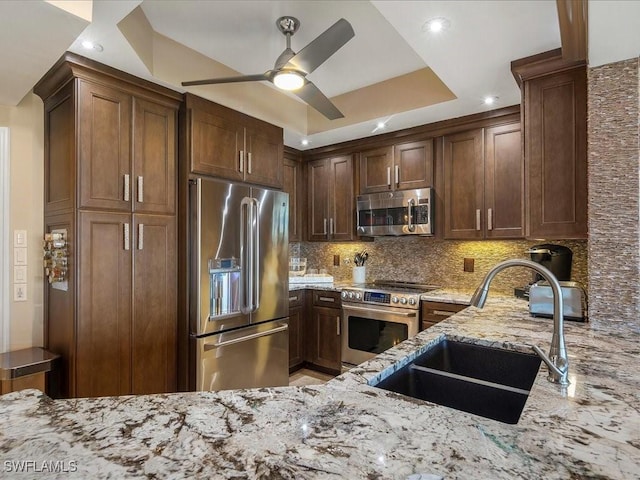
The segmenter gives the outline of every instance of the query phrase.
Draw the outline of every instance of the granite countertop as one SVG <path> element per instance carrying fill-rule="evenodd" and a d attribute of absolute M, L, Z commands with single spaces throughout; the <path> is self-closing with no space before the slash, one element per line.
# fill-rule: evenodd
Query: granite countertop
<path fill-rule="evenodd" d="M 566 324 L 566 339 L 570 362 L 570 386 L 565 389 L 546 381 L 546 366 L 541 368 L 518 425 L 509 425 L 374 388 L 367 384 L 388 375 L 444 337 L 529 352 L 532 342 L 547 350 L 553 333 L 551 320 L 530 318 L 524 301 L 490 297 L 484 310 L 470 307 L 322 386 L 169 394 L 90 399 L 52 400 L 34 389 L 0 396 L 0 466 L 5 474 L 15 472 L 19 462 L 32 462 L 24 479 L 37 476 L 33 472 L 64 468 L 71 473 L 47 475 L 77 478 L 283 478 L 416 479 L 429 474 L 447 478 L 560 478 L 638 478 L 640 467 L 640 346 L 638 330 L 598 331 L 587 324 Z"/>

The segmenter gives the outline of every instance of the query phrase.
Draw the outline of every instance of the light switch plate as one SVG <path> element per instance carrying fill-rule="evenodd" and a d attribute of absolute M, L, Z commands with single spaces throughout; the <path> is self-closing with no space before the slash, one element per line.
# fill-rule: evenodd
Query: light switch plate
<path fill-rule="evenodd" d="M 14 269 L 14 278 L 13 280 L 15 284 L 24 283 L 28 282 L 27 281 L 27 266 L 15 266 Z"/>
<path fill-rule="evenodd" d="M 27 248 L 21 247 L 18 247 L 14 248 L 14 265 L 27 265 Z"/>
<path fill-rule="evenodd" d="M 23 284 L 14 284 L 14 301 L 18 302 L 19 301 L 26 301 L 27 299 L 27 284 L 25 283 Z"/>
<path fill-rule="evenodd" d="M 14 247 L 27 247 L 27 234 L 26 230 L 15 230 L 14 233 Z"/>

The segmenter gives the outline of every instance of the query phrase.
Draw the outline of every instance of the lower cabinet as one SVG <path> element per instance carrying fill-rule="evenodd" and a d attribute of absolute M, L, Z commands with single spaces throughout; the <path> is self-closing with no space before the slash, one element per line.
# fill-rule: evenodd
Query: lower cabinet
<path fill-rule="evenodd" d="M 424 330 L 431 327 L 453 315 L 467 308 L 467 305 L 456 304 L 452 303 L 428 301 L 422 301 L 421 306 L 421 318 L 422 324 L 421 329 Z"/>
<path fill-rule="evenodd" d="M 342 313 L 339 292 L 317 291 L 313 291 L 311 336 L 310 351 L 310 363 L 318 367 L 321 367 L 335 373 L 339 373 L 341 369 L 341 321 Z"/>
<path fill-rule="evenodd" d="M 176 297 L 176 249 L 175 216 L 87 212 L 79 212 L 79 257 L 77 335 L 75 363 L 76 377 L 68 394 L 79 397 L 170 392 L 176 390 L 176 337 L 177 320 Z"/>
<path fill-rule="evenodd" d="M 289 370 L 292 372 L 302 367 L 305 361 L 306 352 L 305 343 L 307 328 L 305 324 L 307 309 L 306 294 L 305 290 L 297 290 L 289 293 Z"/>

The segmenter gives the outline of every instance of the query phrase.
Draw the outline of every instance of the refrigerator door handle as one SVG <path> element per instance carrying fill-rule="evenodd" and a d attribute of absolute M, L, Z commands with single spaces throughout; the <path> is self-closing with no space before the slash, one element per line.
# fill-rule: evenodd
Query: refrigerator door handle
<path fill-rule="evenodd" d="M 289 325 L 285 324 L 264 332 L 260 332 L 241 337 L 226 341 L 219 342 L 212 344 L 204 344 L 204 350 L 206 351 L 221 347 L 227 346 L 235 344 L 265 336 L 272 335 L 284 331 L 288 330 L 288 326 Z"/>
<path fill-rule="evenodd" d="M 253 283 L 252 274 L 253 276 L 252 259 L 252 249 L 253 251 L 251 228 L 252 217 L 251 210 L 252 212 L 251 199 L 246 197 L 241 200 L 240 221 L 240 252 L 241 260 L 242 292 L 242 301 L 241 311 L 246 314 L 252 312 L 252 299 L 253 295 L 252 291 Z"/>
<path fill-rule="evenodd" d="M 259 307 L 260 291 L 260 270 L 259 272 L 260 264 L 259 260 L 260 258 L 260 232 L 259 228 L 260 222 L 259 214 L 260 208 L 259 201 L 252 197 L 253 215 L 252 222 L 253 232 L 253 248 L 251 265 L 253 269 L 253 283 L 251 291 L 252 293 L 252 312 L 256 312 Z"/>

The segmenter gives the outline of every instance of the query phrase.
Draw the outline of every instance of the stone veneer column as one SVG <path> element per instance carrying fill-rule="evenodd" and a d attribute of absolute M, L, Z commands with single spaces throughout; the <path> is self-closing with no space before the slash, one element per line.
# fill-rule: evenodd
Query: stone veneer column
<path fill-rule="evenodd" d="M 588 265 L 589 281 L 589 312 L 591 322 L 596 326 L 617 322 L 628 325 L 635 329 L 640 328 L 640 231 L 639 227 L 640 207 L 639 197 L 640 191 L 640 104 L 639 59 L 635 58 L 588 69 L 588 131 L 589 219 Z"/>

